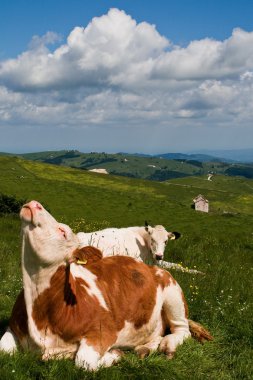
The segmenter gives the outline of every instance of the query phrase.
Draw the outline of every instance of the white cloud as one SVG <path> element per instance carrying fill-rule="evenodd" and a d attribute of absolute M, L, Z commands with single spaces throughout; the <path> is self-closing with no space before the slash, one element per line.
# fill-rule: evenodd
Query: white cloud
<path fill-rule="evenodd" d="M 174 46 L 166 37 L 160 35 L 155 26 L 144 22 L 138 23 L 123 11 L 112 9 L 105 16 L 95 18 L 85 27 L 75 27 L 70 33 L 65 43 L 51 51 L 46 45 L 60 41 L 57 33 L 49 32 L 43 37 L 34 36 L 29 49 L 14 59 L 5 60 L 0 63 L 0 126 L 23 124 L 37 126 L 63 126 L 71 128 L 92 128 L 92 125 L 100 125 L 106 128 L 116 125 L 123 128 L 133 125 L 151 127 L 183 125 L 186 121 L 205 125 L 238 124 L 248 126 L 253 115 L 253 73 L 253 32 L 247 32 L 238 28 L 234 30 L 230 38 L 224 41 L 217 41 L 210 38 L 191 42 L 185 47 Z"/>
<path fill-rule="evenodd" d="M 48 31 L 46 34 L 41 37 L 36 35 L 32 37 L 32 39 L 29 45 L 30 50 L 31 49 L 35 49 L 44 48 L 45 46 L 46 45 L 53 44 L 62 40 L 61 36 L 54 32 Z"/>

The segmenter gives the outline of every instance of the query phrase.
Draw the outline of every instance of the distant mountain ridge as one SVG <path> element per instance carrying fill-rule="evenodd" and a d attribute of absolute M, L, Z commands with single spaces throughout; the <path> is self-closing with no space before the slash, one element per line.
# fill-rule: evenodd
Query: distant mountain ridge
<path fill-rule="evenodd" d="M 139 153 L 130 154 L 128 153 L 122 153 L 142 157 L 158 157 L 166 159 L 176 159 L 191 160 L 195 160 L 203 162 L 217 162 L 217 161 L 221 162 L 238 163 L 238 162 L 243 163 L 253 163 L 253 149 L 249 148 L 247 149 L 213 150 L 200 150 L 191 152 L 183 153 L 178 152 L 157 154 L 151 155 Z"/>
<path fill-rule="evenodd" d="M 134 154 L 120 152 L 119 154 L 121 154 L 140 157 L 155 157 L 170 160 L 194 160 L 202 162 L 225 162 L 224 158 L 209 154 L 199 153 L 170 153 L 156 154 L 152 155 L 140 153 L 132 153 Z M 228 162 L 236 162 L 233 160 L 228 158 Z"/>
<path fill-rule="evenodd" d="M 179 159 L 190 160 L 194 160 L 202 162 L 223 162 L 224 160 L 223 158 L 215 156 L 216 155 L 198 154 L 199 153 L 194 154 L 176 153 L 167 153 L 165 154 L 155 155 L 155 157 L 158 157 L 166 159 Z M 232 162 L 232 160 L 229 160 L 229 162 Z"/>
<path fill-rule="evenodd" d="M 83 153 L 77 150 L 63 150 L 59 151 L 50 151 L 21 154 L 12 154 L 0 153 L 2 155 L 15 156 L 34 161 L 38 161 L 61 166 L 65 166 L 85 170 L 103 169 L 107 173 L 115 175 L 159 181 L 165 181 L 170 179 L 194 176 L 202 176 L 210 173 L 217 174 L 223 174 L 231 176 L 239 176 L 247 178 L 253 178 L 253 164 L 242 163 L 200 153 L 191 154 L 177 153 L 171 153 L 156 155 L 135 154 L 123 153 L 109 154 L 104 152 L 100 153 L 97 152 Z"/>
<path fill-rule="evenodd" d="M 223 161 L 226 160 L 232 160 L 237 162 L 248 163 L 253 163 L 253 148 L 249 148 L 245 149 L 240 149 L 220 150 L 200 150 L 195 152 L 191 152 L 188 154 L 201 154 L 214 156 L 216 157 L 220 157 Z"/>

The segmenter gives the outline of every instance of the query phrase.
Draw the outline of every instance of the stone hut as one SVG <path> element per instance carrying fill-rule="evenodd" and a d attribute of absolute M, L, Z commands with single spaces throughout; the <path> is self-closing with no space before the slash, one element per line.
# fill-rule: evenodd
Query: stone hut
<path fill-rule="evenodd" d="M 194 204 L 195 208 L 196 211 L 209 212 L 209 204 L 208 200 L 204 198 L 200 193 L 195 199 L 193 199 Z"/>

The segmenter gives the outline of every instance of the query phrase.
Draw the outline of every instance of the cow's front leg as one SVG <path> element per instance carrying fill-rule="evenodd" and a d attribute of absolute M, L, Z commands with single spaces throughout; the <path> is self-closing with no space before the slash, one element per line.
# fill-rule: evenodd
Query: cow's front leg
<path fill-rule="evenodd" d="M 185 301 L 184 296 L 180 287 L 178 284 L 173 282 L 167 286 L 164 290 L 164 296 L 163 309 L 164 317 L 170 329 L 171 333 L 162 338 L 159 348 L 160 351 L 166 354 L 168 358 L 172 358 L 175 352 L 178 345 L 182 344 L 184 340 L 191 336 L 189 328 L 188 318 L 188 312 L 187 305 Z"/>
<path fill-rule="evenodd" d="M 75 358 L 75 362 L 76 366 L 83 368 L 90 371 L 96 371 L 100 367 L 109 367 L 115 363 L 119 361 L 124 353 L 120 350 L 116 349 L 107 350 L 101 355 L 95 347 L 87 343 L 86 339 L 82 339 L 78 350 Z"/>
<path fill-rule="evenodd" d="M 118 349 L 113 349 L 104 354 L 99 361 L 98 366 L 107 367 L 109 367 L 118 362 L 124 354 L 124 352 Z"/>
<path fill-rule="evenodd" d="M 99 360 L 101 357 L 100 353 L 91 345 L 88 345 L 86 339 L 82 339 L 80 343 L 80 345 L 75 358 L 75 363 L 77 367 L 80 367 L 90 371 L 94 371 L 98 369 L 99 365 Z"/>
<path fill-rule="evenodd" d="M 42 359 L 42 360 L 46 360 L 45 361 L 53 359 L 53 360 L 68 359 L 74 359 L 76 351 L 76 350 L 71 349 L 55 348 L 48 348 L 43 352 Z"/>
<path fill-rule="evenodd" d="M 4 335 L 3 336 L 0 341 L 0 351 L 6 352 L 7 353 L 12 354 L 17 351 L 17 339 L 16 337 L 9 328 L 8 328 Z"/>
<path fill-rule="evenodd" d="M 134 349 L 139 358 L 142 359 L 146 357 L 152 352 L 156 351 L 163 337 L 159 336 L 152 341 L 142 345 L 136 346 L 135 349 Z"/>

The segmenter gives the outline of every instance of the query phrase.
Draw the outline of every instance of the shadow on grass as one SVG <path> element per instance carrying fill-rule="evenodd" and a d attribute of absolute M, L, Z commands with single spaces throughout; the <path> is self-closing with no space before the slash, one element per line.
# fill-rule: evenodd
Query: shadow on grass
<path fill-rule="evenodd" d="M 4 318 L 6 319 L 0 320 L 0 339 L 2 336 L 5 332 L 8 326 L 9 320 L 10 319 Z"/>

